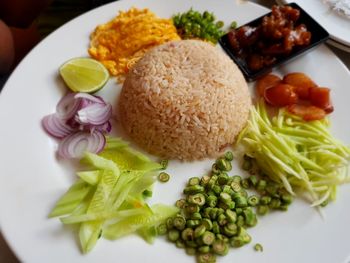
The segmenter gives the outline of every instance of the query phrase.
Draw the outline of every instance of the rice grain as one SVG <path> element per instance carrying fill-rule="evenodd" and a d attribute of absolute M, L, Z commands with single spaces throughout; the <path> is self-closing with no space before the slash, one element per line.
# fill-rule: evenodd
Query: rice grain
<path fill-rule="evenodd" d="M 245 125 L 248 118 L 251 101 L 250 94 L 245 79 L 238 68 L 227 55 L 217 48 L 205 42 L 194 40 L 183 40 L 170 42 L 154 48 L 147 53 L 128 73 L 121 92 L 119 103 L 119 112 L 122 125 L 133 140 L 147 151 L 163 158 L 186 160 L 194 160 L 217 156 L 225 146 L 234 142 L 236 137 Z"/>

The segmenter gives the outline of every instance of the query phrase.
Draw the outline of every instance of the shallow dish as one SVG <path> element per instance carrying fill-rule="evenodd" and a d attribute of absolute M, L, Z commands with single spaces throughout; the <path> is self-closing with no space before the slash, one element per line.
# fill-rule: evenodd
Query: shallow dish
<path fill-rule="evenodd" d="M 103 23 L 114 17 L 119 10 L 128 10 L 132 5 L 140 8 L 147 7 L 161 17 L 171 17 L 174 13 L 186 11 L 192 7 L 201 11 L 210 10 L 227 25 L 233 20 L 243 24 L 267 12 L 265 8 L 248 2 L 239 4 L 231 0 L 220 0 L 220 4 L 213 5 L 213 0 L 154 0 L 150 1 L 132 0 L 112 3 L 92 11 L 68 23 L 49 36 L 30 53 L 17 68 L 9 79 L 0 96 L 0 211 L 0 219 L 1 231 L 21 262 L 32 263 L 48 262 L 52 263 L 72 262 L 76 263 L 103 262 L 150 262 L 154 263 L 171 262 L 193 263 L 195 259 L 162 238 L 156 239 L 155 245 L 149 245 L 137 236 L 131 236 L 112 242 L 101 239 L 90 254 L 81 255 L 74 228 L 64 227 L 57 218 L 48 219 L 48 214 L 57 200 L 75 179 L 76 168 L 72 163 L 57 160 L 55 154 L 57 143 L 44 132 L 40 122 L 43 116 L 55 111 L 55 107 L 58 101 L 67 90 L 58 75 L 58 67 L 72 57 L 87 56 L 87 48 L 90 34 L 97 24 Z M 241 249 L 231 249 L 229 255 L 218 259 L 219 263 L 244 262 L 292 263 L 297 262 L 339 263 L 346 262 L 350 254 L 349 243 L 350 230 L 348 226 L 350 221 L 350 185 L 345 185 L 339 188 L 337 201 L 324 209 L 325 218 L 323 218 L 303 200 L 297 200 L 287 213 L 277 212 L 261 218 L 257 227 L 248 230 L 253 239 L 251 244 Z M 331 116 L 333 135 L 349 144 L 350 124 L 348 120 L 350 89 L 346 88 L 350 80 L 350 73 L 331 51 L 325 45 L 320 45 L 313 51 L 286 65 L 279 67 L 276 73 L 281 75 L 293 71 L 303 71 L 318 83 L 332 88 L 332 97 L 335 109 Z M 212 160 L 205 160 L 201 162 L 185 163 L 171 161 L 169 166 L 170 180 L 167 184 L 156 184 L 152 201 L 173 204 L 181 195 L 181 191 L 188 177 L 202 175 L 210 169 Z M 106 87 L 97 93 L 115 105 L 121 86 L 117 85 L 115 79 L 110 79 Z M 264 247 L 264 253 L 254 252 L 254 243 L 261 243 Z M 113 129 L 114 134 L 125 138 L 118 124 L 114 124 Z M 235 162 L 232 174 L 244 174 L 238 168 L 239 164 Z"/>
<path fill-rule="evenodd" d="M 227 53 L 235 62 L 238 65 L 248 81 L 255 80 L 261 76 L 271 72 L 272 69 L 290 61 L 307 52 L 312 50 L 313 48 L 327 40 L 329 36 L 328 32 L 315 20 L 307 13 L 297 4 L 293 3 L 287 5 L 299 10 L 300 10 L 300 17 L 297 22 L 296 26 L 302 24 L 306 24 L 307 30 L 311 32 L 311 41 L 309 45 L 300 47 L 295 47 L 289 54 L 282 56 L 277 57 L 276 62 L 269 66 L 265 66 L 258 70 L 251 70 L 247 65 L 246 61 L 235 54 L 232 49 L 228 39 L 228 34 L 225 35 L 218 41 Z M 263 17 L 272 13 L 270 12 L 256 19 L 237 28 L 236 31 L 245 26 L 250 26 L 255 27 L 261 24 Z"/>

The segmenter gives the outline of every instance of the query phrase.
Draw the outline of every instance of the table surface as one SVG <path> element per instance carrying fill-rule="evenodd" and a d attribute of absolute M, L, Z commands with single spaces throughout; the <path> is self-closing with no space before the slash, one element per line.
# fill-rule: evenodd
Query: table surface
<path fill-rule="evenodd" d="M 19 262 L 16 258 L 14 254 L 11 250 L 6 243 L 6 242 L 0 232 L 0 263 L 15 263 Z M 332 50 L 343 62 L 348 68 L 350 71 L 350 54 L 341 50 L 338 49 L 331 46 L 329 46 Z M 253 2 L 258 3 L 267 7 L 270 7 L 276 2 L 272 0 L 251 0 L 251 2 Z"/>

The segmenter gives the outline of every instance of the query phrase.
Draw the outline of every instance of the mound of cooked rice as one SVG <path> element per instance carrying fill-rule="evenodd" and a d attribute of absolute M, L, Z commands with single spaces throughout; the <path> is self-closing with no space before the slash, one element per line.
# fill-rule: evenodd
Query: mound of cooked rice
<path fill-rule="evenodd" d="M 183 40 L 170 42 L 154 48 L 145 55 L 133 68 L 128 74 L 122 88 L 119 104 L 120 120 L 126 131 L 134 141 L 149 152 L 164 158 L 187 160 L 201 159 L 205 157 L 215 157 L 229 144 L 234 142 L 235 138 L 245 125 L 248 118 L 251 100 L 246 81 L 237 66 L 222 51 L 207 43 L 195 40 Z"/>

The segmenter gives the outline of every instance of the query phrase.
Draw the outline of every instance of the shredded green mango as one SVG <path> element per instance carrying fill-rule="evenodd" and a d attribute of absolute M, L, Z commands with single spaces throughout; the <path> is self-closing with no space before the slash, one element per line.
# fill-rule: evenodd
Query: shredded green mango
<path fill-rule="evenodd" d="M 246 127 L 239 136 L 237 145 L 244 145 L 243 149 L 247 154 L 255 159 L 260 169 L 273 180 L 283 183 L 284 187 L 293 195 L 297 190 L 303 194 L 306 193 L 313 206 L 317 206 L 329 200 L 335 200 L 336 194 L 337 186 L 350 181 L 348 173 L 348 169 L 350 158 L 350 148 L 332 136 L 329 130 L 329 123 L 328 119 L 305 122 L 300 117 L 296 116 L 281 108 L 276 116 L 270 119 L 267 112 L 265 103 L 261 100 L 256 107 L 251 109 L 250 118 Z"/>

